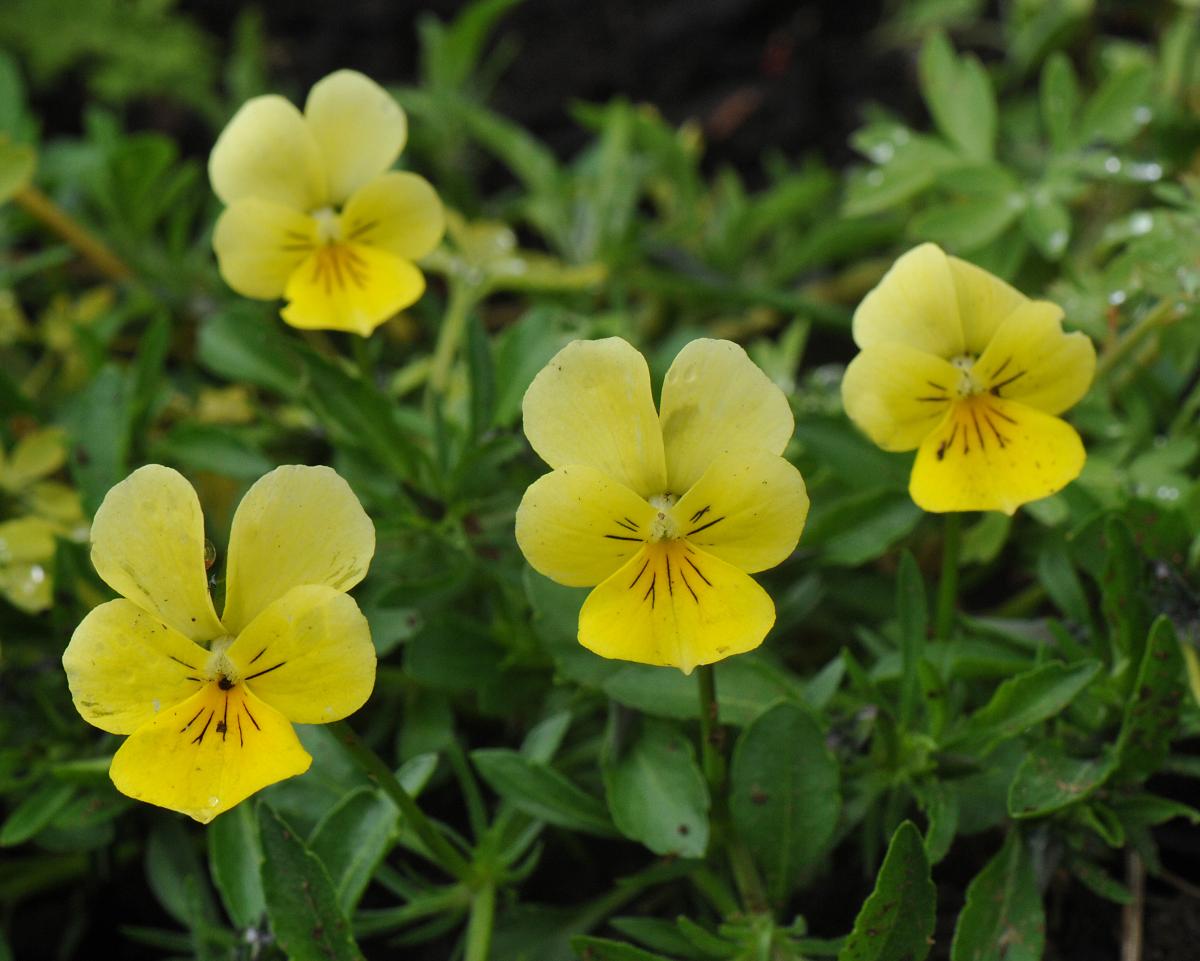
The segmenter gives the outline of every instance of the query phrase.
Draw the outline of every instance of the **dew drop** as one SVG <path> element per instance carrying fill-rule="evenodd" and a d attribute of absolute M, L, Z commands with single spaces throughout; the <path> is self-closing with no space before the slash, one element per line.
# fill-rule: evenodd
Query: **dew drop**
<path fill-rule="evenodd" d="M 1152 119 L 1152 111 L 1147 105 L 1140 105 L 1134 109 L 1133 116 L 1136 123 L 1145 125 Z"/>
<path fill-rule="evenodd" d="M 1117 306 L 1125 302 L 1127 295 L 1125 291 L 1121 290 L 1116 290 L 1111 293 L 1108 298 L 1108 302 L 1113 306 Z"/>
<path fill-rule="evenodd" d="M 1106 172 L 1114 174 L 1119 172 L 1122 168 L 1121 160 L 1114 156 L 1109 156 L 1104 162 L 1104 168 Z"/>
<path fill-rule="evenodd" d="M 870 159 L 879 164 L 884 164 L 888 162 L 893 158 L 895 151 L 892 145 L 885 142 L 877 145 L 870 150 Z"/>
<path fill-rule="evenodd" d="M 211 796 L 208 801 L 208 806 L 216 808 L 220 803 L 220 799 L 215 796 Z"/>
<path fill-rule="evenodd" d="M 1151 214 L 1145 211 L 1141 211 L 1131 216 L 1128 222 L 1128 228 L 1130 232 L 1135 235 L 1143 235 L 1150 232 L 1153 227 L 1154 222 Z"/>
<path fill-rule="evenodd" d="M 1178 488 L 1165 485 L 1160 485 L 1156 491 L 1156 495 L 1160 500 L 1171 501 L 1177 500 L 1180 495 Z"/>
<path fill-rule="evenodd" d="M 46 578 L 46 573 L 44 568 L 39 565 L 34 565 L 30 568 L 29 575 L 30 580 L 36 585 L 44 582 Z"/>
<path fill-rule="evenodd" d="M 1066 247 L 1068 239 L 1067 232 L 1060 230 L 1055 230 L 1047 239 L 1047 245 L 1050 250 L 1056 254 L 1061 252 Z"/>
<path fill-rule="evenodd" d="M 153 699 L 152 704 L 153 710 L 157 713 L 161 708 L 161 703 L 160 699 Z"/>

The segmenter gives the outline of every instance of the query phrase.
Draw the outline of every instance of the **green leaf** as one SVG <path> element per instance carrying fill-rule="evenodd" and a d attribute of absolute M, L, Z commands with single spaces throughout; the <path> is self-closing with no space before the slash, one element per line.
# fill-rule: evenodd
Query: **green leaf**
<path fill-rule="evenodd" d="M 470 412 L 471 436 L 477 438 L 492 426 L 495 407 L 496 381 L 495 368 L 491 351 L 491 344 L 481 319 L 476 311 L 468 320 L 466 350 L 470 387 Z"/>
<path fill-rule="evenodd" d="M 36 153 L 33 147 L 26 144 L 11 143 L 5 135 L 0 134 L 0 203 L 4 203 L 31 182 L 36 166 Z"/>
<path fill-rule="evenodd" d="M 733 752 L 730 777 L 731 788 L 730 807 L 734 825 L 764 871 L 771 896 L 778 901 L 784 901 L 802 873 L 827 851 L 835 830 L 841 808 L 839 767 L 825 744 L 824 732 L 806 710 L 785 702 L 770 709 L 744 730 Z"/>
<path fill-rule="evenodd" d="M 33 838 L 48 825 L 76 794 L 75 785 L 52 781 L 39 786 L 11 811 L 0 830 L 0 846 L 15 846 Z"/>
<path fill-rule="evenodd" d="M 1054 149 L 1062 153 L 1071 146 L 1074 124 L 1081 100 L 1078 81 L 1070 61 L 1064 53 L 1056 51 L 1046 61 L 1042 71 L 1040 85 L 1040 103 L 1042 123 Z"/>
<path fill-rule="evenodd" d="M 237 304 L 210 316 L 201 325 L 198 337 L 198 360 L 206 368 L 232 382 L 251 384 L 269 389 L 284 397 L 298 396 L 303 390 L 302 368 L 296 356 L 293 343 L 281 332 L 282 320 L 267 320 L 261 308 L 246 304 Z"/>
<path fill-rule="evenodd" d="M 1144 588 L 1142 555 L 1126 522 L 1117 515 L 1107 519 L 1104 529 L 1104 547 L 1106 558 L 1101 582 L 1102 592 L 1102 610 L 1110 626 L 1114 660 L 1118 662 L 1141 662 L 1151 619 Z"/>
<path fill-rule="evenodd" d="M 710 804 L 706 783 L 696 761 L 692 745 L 677 728 L 661 722 L 647 721 L 634 741 L 615 759 L 606 759 L 603 770 L 608 804 L 614 824 L 625 836 L 642 843 L 655 854 L 691 858 L 704 857 L 709 837 L 708 811 Z"/>
<path fill-rule="evenodd" d="M 160 822 L 151 830 L 145 853 L 146 876 L 150 887 L 165 910 L 181 923 L 194 930 L 216 916 L 216 910 L 201 862 L 192 839 L 179 821 Z"/>
<path fill-rule="evenodd" d="M 1045 743 L 1034 747 L 1021 763 L 1010 786 L 1008 796 L 1008 810 L 1010 815 L 1017 818 L 1045 816 L 1089 797 L 1106 781 L 1116 767 L 1116 755 L 1109 750 L 1096 759 L 1078 759 L 1066 756 L 1057 744 Z"/>
<path fill-rule="evenodd" d="M 191 471 L 211 471 L 234 479 L 255 480 L 271 470 L 276 465 L 234 428 L 222 425 L 185 421 L 173 427 L 168 434 L 151 447 L 152 459 L 162 462 L 174 462 Z"/>
<path fill-rule="evenodd" d="M 858 913 L 853 929 L 838 955 L 838 961 L 922 961 L 929 953 L 935 918 L 936 889 L 931 879 L 931 870 L 921 834 L 911 822 L 905 820 L 894 833 L 876 879 L 873 891 Z"/>
<path fill-rule="evenodd" d="M 1176 634 L 1169 617 L 1159 616 L 1151 628 L 1132 693 L 1126 703 L 1123 721 L 1117 744 L 1119 763 L 1118 779 L 1127 781 L 1144 779 L 1157 771 L 1163 764 L 1168 754 L 1171 741 L 1179 732 L 1179 717 L 1185 693 L 1185 669 Z"/>
<path fill-rule="evenodd" d="M 342 911 L 348 914 L 356 907 L 376 868 L 385 856 L 395 840 L 399 816 L 398 809 L 374 788 L 361 788 L 350 793 L 325 815 L 314 830 L 309 841 L 310 849 L 324 865 L 330 876 Z"/>
<path fill-rule="evenodd" d="M 1058 261 L 1066 251 L 1071 235 L 1071 219 L 1067 208 L 1043 190 L 1037 190 L 1025 208 L 1022 219 L 1022 228 L 1025 234 L 1044 257 L 1052 261 Z"/>
<path fill-rule="evenodd" d="M 1018 736 L 1030 727 L 1060 713 L 1100 670 L 1100 661 L 1086 660 L 1069 666 L 1057 661 L 1051 662 L 1011 678 L 1000 685 L 989 702 L 968 719 L 964 728 L 955 740 L 990 746 L 1001 740 Z"/>
<path fill-rule="evenodd" d="M 620 942 L 596 937 L 580 935 L 570 938 L 570 945 L 582 961 L 672 961 L 672 959 Z"/>
<path fill-rule="evenodd" d="M 239 928 L 247 929 L 259 924 L 266 910 L 262 886 L 260 865 L 263 860 L 259 833 L 251 804 L 239 804 L 215 819 L 206 830 L 208 857 L 212 878 L 228 914 Z"/>
<path fill-rule="evenodd" d="M 544 764 L 535 763 L 517 752 L 505 749 L 482 749 L 471 752 L 471 757 L 484 780 L 503 798 L 530 816 L 566 828 L 603 837 L 613 837 L 616 833 L 603 802 L 581 789 L 556 770 Z"/>
<path fill-rule="evenodd" d="M 69 447 L 71 472 L 80 489 L 87 512 L 94 513 L 110 488 L 128 475 L 128 462 L 131 439 L 132 399 L 129 379 L 122 369 L 111 363 L 102 368 L 89 385 L 68 403 L 63 421 L 71 438 Z"/>
<path fill-rule="evenodd" d="M 972 56 L 956 57 L 953 49 L 943 33 L 935 32 L 923 45 L 919 60 L 919 72 L 922 94 L 939 130 L 971 160 L 986 161 L 992 158 L 996 131 L 996 103 L 990 80 L 979 60 Z"/>
<path fill-rule="evenodd" d="M 262 881 L 267 911 L 277 944 L 291 961 L 361 961 L 362 956 L 354 940 L 349 923 L 340 909 L 332 881 L 321 862 L 288 824 L 265 803 L 259 803 L 259 818 L 263 848 Z"/>
<path fill-rule="evenodd" d="M 1134 63 L 1112 72 L 1097 91 L 1087 102 L 1080 117 L 1077 141 L 1081 146 L 1100 141 L 1113 145 L 1121 145 L 1129 141 L 1151 118 L 1150 104 L 1152 100 L 1155 75 L 1150 64 Z"/>
<path fill-rule="evenodd" d="M 1011 831 L 1001 850 L 972 881 L 967 889 L 965 905 L 958 919 L 951 948 L 951 961 L 1041 961 L 1045 938 L 1045 916 L 1036 878 L 1019 831 Z"/>

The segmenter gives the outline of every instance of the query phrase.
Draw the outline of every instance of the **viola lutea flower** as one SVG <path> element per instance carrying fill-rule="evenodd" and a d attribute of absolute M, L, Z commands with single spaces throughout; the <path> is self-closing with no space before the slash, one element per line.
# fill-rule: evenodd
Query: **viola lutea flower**
<path fill-rule="evenodd" d="M 253 484 L 236 511 L 230 540 L 224 611 L 218 619 L 209 594 L 203 521 L 196 493 L 179 472 L 149 464 L 113 488 L 98 509 L 92 528 L 92 561 L 100 577 L 122 597 L 96 607 L 78 626 L 62 658 L 74 702 L 83 718 L 103 730 L 129 736 L 113 757 L 109 773 L 117 789 L 131 797 L 180 812 L 205 823 L 265 786 L 306 771 L 312 761 L 295 734 L 292 723 L 326 723 L 347 716 L 366 702 L 374 683 L 376 659 L 367 622 L 346 591 L 362 580 L 374 551 L 374 527 L 345 481 L 327 467 L 281 466 Z"/>
<path fill-rule="evenodd" d="M 406 114 L 387 92 L 361 73 L 343 69 L 322 79 L 310 91 L 303 114 L 285 98 L 269 94 L 246 102 L 220 135 L 209 160 L 209 174 L 214 191 L 227 206 L 216 224 L 213 243 L 222 276 L 236 292 L 257 299 L 287 298 L 282 319 L 297 328 L 345 330 L 367 336 L 382 322 L 420 298 L 425 288 L 424 276 L 413 262 L 434 250 L 444 231 L 444 210 L 431 184 L 411 172 L 389 171 L 407 140 Z"/>
<path fill-rule="evenodd" d="M 580 611 L 578 638 L 585 647 L 604 657 L 678 667 L 683 671 L 758 647 L 772 626 L 776 614 L 770 597 L 748 574 L 775 567 L 794 551 L 807 515 L 808 499 L 800 472 L 781 456 L 795 425 L 786 397 L 735 343 L 706 339 L 693 341 L 678 354 L 665 378 L 659 412 L 654 407 L 648 368 L 641 354 L 621 338 L 569 343 L 533 380 L 523 400 L 524 430 L 533 448 L 554 469 L 529 487 L 516 514 L 516 538 L 533 568 L 565 586 L 595 586 Z"/>
<path fill-rule="evenodd" d="M 946 254 L 933 244 L 924 244 L 902 256 L 860 305 L 853 319 L 853 336 L 861 351 L 848 365 L 841 387 L 846 414 L 879 446 L 890 451 L 918 450 L 910 481 L 910 494 L 917 505 L 929 512 L 992 510 L 1012 514 L 1020 505 L 1056 493 L 1080 474 L 1086 456 L 1078 432 L 1058 416 L 1084 396 L 1095 373 L 1095 351 L 1088 336 L 1063 332 L 1063 311 L 1054 303 L 1031 300 L 981 268 Z"/>

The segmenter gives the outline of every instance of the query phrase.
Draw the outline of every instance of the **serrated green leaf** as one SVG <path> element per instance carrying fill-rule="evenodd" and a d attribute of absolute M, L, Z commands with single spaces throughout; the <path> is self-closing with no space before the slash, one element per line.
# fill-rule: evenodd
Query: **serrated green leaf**
<path fill-rule="evenodd" d="M 1030 860 L 1019 832 L 1011 831 L 1003 847 L 971 882 L 966 891 L 966 902 L 957 922 L 951 949 L 951 961 L 1041 961 L 1045 938 L 1045 916 L 1040 894 Z"/>
<path fill-rule="evenodd" d="M 530 816 L 563 827 L 603 837 L 613 837 L 616 833 L 603 802 L 580 788 L 555 769 L 532 761 L 515 751 L 504 749 L 481 749 L 471 752 L 471 757 L 484 780 L 503 798 Z"/>
<path fill-rule="evenodd" d="M 1010 786 L 1008 796 L 1008 810 L 1010 815 L 1017 818 L 1045 816 L 1089 797 L 1102 785 L 1116 768 L 1116 755 L 1110 751 L 1095 759 L 1078 759 L 1066 756 L 1060 747 L 1052 743 L 1036 745 L 1022 762 Z"/>
<path fill-rule="evenodd" d="M 922 94 L 939 130 L 971 160 L 986 161 L 992 158 L 996 131 L 996 102 L 990 79 L 978 59 L 972 56 L 957 57 L 945 34 L 936 31 L 923 45 L 919 60 L 919 72 Z"/>
<path fill-rule="evenodd" d="M 1179 732 L 1179 717 L 1185 692 L 1184 665 L 1175 631 L 1170 620 L 1161 615 L 1151 628 L 1132 693 L 1127 702 L 1121 730 L 1117 742 L 1119 769 L 1117 776 L 1120 780 L 1141 780 L 1156 772 L 1163 764 L 1168 754 L 1171 741 Z"/>
<path fill-rule="evenodd" d="M 1151 118 L 1151 105 L 1155 75 L 1153 69 L 1149 64 L 1138 63 L 1129 65 L 1110 74 L 1084 107 L 1079 120 L 1077 143 L 1085 145 L 1099 141 L 1114 145 L 1126 144 Z"/>

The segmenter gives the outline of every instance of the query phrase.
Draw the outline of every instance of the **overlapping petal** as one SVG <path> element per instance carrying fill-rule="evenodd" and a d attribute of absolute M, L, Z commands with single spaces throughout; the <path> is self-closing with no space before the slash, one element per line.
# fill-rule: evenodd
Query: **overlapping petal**
<path fill-rule="evenodd" d="M 796 547 L 808 513 L 809 501 L 800 472 L 783 457 L 760 450 L 747 450 L 722 454 L 715 459 L 702 477 L 674 507 L 672 512 L 687 543 L 719 558 L 745 572 L 752 573 L 774 567 L 789 557 Z"/>
<path fill-rule="evenodd" d="M 668 472 L 668 490 L 682 496 L 705 472 L 715 457 L 730 450 L 757 448 L 780 455 L 794 432 L 794 420 L 786 396 L 750 359 L 739 345 L 726 340 L 696 339 L 685 346 L 676 357 L 663 381 L 660 418 Z"/>
<path fill-rule="evenodd" d="M 249 99 L 238 111 L 219 136 L 209 159 L 209 175 L 215 193 L 227 205 L 246 197 L 283 205 L 304 213 L 328 204 L 328 189 L 324 160 L 309 125 L 294 105 L 276 94 Z"/>
<path fill-rule="evenodd" d="M 949 360 L 965 352 L 964 324 L 960 317 L 958 293 L 947 257 L 935 244 L 923 244 L 901 256 L 874 289 L 863 300 L 853 316 L 853 337 L 860 349 L 878 345 L 902 344 Z"/>
<path fill-rule="evenodd" d="M 439 197 L 430 183 L 418 175 L 407 172 L 391 172 L 375 178 L 356 191 L 347 201 L 339 220 L 342 237 L 349 242 L 370 245 L 407 260 L 417 260 L 429 254 L 440 242 L 445 230 L 445 212 Z"/>
<path fill-rule="evenodd" d="M 353 598 L 327 585 L 296 586 L 257 615 L 226 651 L 246 687 L 292 722 L 313 724 L 333 722 L 354 712 L 366 702 L 375 683 L 376 656 L 368 624 Z"/>
<path fill-rule="evenodd" d="M 957 296 L 958 310 L 962 324 L 966 352 L 977 357 L 984 351 L 999 327 L 1015 310 L 1029 302 L 1028 298 L 993 274 L 973 264 L 949 255 L 947 259 Z"/>
<path fill-rule="evenodd" d="M 301 745 L 290 722 L 241 684 L 224 691 L 216 684 L 208 684 L 190 698 L 161 712 L 130 735 L 116 753 L 109 771 L 117 790 L 135 799 L 183 813 L 204 824 L 267 785 L 307 771 L 312 759 Z"/>
<path fill-rule="evenodd" d="M 913 450 L 940 423 L 949 407 L 958 398 L 957 390 L 963 376 L 962 371 L 944 359 L 901 343 L 865 347 L 848 365 L 840 385 L 845 412 L 878 446 L 889 451 Z"/>
<path fill-rule="evenodd" d="M 177 471 L 158 465 L 146 465 L 109 490 L 95 516 L 91 533 L 92 544 L 91 559 L 98 574 L 111 588 L 192 640 L 209 640 L 226 633 L 217 618 L 209 594 L 205 562 L 205 533 L 199 500 L 190 484 Z"/>
<path fill-rule="evenodd" d="M 331 468 L 292 465 L 278 468 L 257 481 L 245 495 L 234 516 L 229 546 L 226 601 L 222 619 L 230 634 L 238 635 L 257 615 L 296 586 L 322 585 L 344 592 L 359 583 L 365 575 L 375 548 L 374 526 L 347 483 Z"/>
<path fill-rule="evenodd" d="M 74 704 L 83 718 L 93 725 L 114 734 L 129 734 L 158 714 L 191 697 L 205 682 L 205 668 L 208 652 L 129 600 L 119 599 L 95 607 L 76 628 L 62 658 Z"/>
<path fill-rule="evenodd" d="M 273 299 L 282 295 L 291 276 L 317 245 L 318 239 L 317 223 L 312 217 L 286 206 L 250 197 L 234 202 L 221 213 L 214 230 L 213 244 L 221 274 L 230 287 L 244 296 L 261 299 Z"/>
<path fill-rule="evenodd" d="M 645 498 L 667 491 L 663 436 L 652 398 L 648 366 L 640 353 L 625 341 L 615 337 L 594 341 L 575 341 L 563 348 L 533 380 L 523 399 L 524 430 L 532 448 L 553 468 L 574 465 L 592 466 Z"/>
<path fill-rule="evenodd" d="M 339 70 L 325 77 L 311 88 L 305 107 L 304 117 L 320 152 L 328 179 L 329 195 L 332 203 L 340 205 L 355 191 L 388 169 L 401 153 L 407 139 L 407 121 L 404 112 L 394 98 L 375 82 L 357 71 Z"/>
<path fill-rule="evenodd" d="M 608 577 L 637 552 L 648 537 L 656 511 L 640 496 L 596 469 L 580 465 L 560 468 L 538 479 L 527 490 L 516 513 L 516 538 L 521 550 L 533 568 L 559 583 L 571 586 L 593 586 Z"/>

